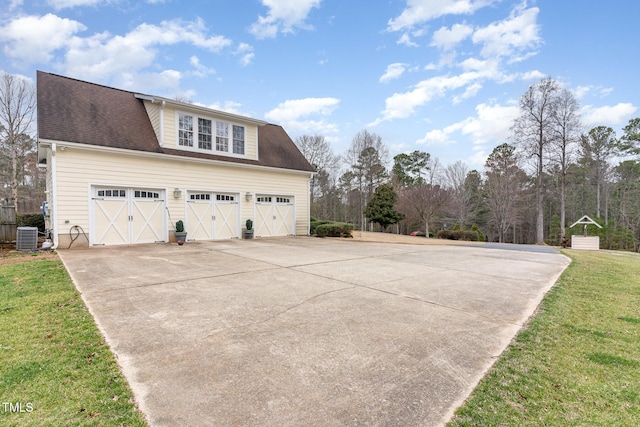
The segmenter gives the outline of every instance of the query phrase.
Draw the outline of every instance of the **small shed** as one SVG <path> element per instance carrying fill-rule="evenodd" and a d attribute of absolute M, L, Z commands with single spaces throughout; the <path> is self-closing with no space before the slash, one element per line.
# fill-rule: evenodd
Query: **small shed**
<path fill-rule="evenodd" d="M 591 224 L 596 226 L 601 229 L 603 227 L 586 215 L 585 215 L 577 221 L 568 228 L 572 228 L 577 225 L 583 225 L 583 235 L 572 235 L 571 246 L 572 249 L 581 250 L 599 250 L 599 236 L 587 236 L 587 226 Z"/>

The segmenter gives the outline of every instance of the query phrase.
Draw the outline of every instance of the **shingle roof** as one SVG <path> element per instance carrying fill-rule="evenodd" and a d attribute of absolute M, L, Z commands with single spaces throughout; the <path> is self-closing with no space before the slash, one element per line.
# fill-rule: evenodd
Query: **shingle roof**
<path fill-rule="evenodd" d="M 39 71 L 37 73 L 38 135 L 39 139 L 70 142 L 131 150 L 229 162 L 312 172 L 313 168 L 300 152 L 283 128 L 277 125 L 267 124 L 258 128 L 259 161 L 254 160 L 165 148 L 160 146 L 142 100 L 137 98 L 134 93 Z"/>

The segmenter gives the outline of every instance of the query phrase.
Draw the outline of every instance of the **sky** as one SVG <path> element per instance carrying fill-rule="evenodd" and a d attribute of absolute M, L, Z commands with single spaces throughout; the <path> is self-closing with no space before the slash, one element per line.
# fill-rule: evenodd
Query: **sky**
<path fill-rule="evenodd" d="M 617 0 L 609 3 L 601 0 L 244 0 L 224 1 L 128 0 L 0 0 L 0 71 L 20 75 L 35 81 L 36 69 L 140 93 L 189 100 L 197 104 L 282 125 L 292 138 L 304 135 L 323 135 L 337 154 L 345 153 L 355 135 L 365 129 L 380 136 L 392 156 L 417 150 L 428 152 L 445 166 L 463 160 L 469 169 L 481 169 L 494 147 L 509 141 L 510 127 L 518 112 L 519 99 L 531 85 L 551 76 L 574 93 L 580 104 L 584 131 L 600 125 L 613 127 L 619 137 L 629 120 L 640 116 L 640 48 L 637 18 L 640 14 L 640 0 Z"/>

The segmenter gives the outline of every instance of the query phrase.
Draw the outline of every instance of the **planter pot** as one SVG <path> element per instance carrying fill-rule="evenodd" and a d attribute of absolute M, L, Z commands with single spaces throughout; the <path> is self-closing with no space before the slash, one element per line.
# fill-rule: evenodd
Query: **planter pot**
<path fill-rule="evenodd" d="M 244 239 L 253 239 L 254 231 L 252 230 L 248 230 L 244 229 L 243 232 Z"/>
<path fill-rule="evenodd" d="M 175 239 L 175 241 L 179 244 L 186 242 L 187 236 L 187 232 L 176 232 L 174 233 Z"/>

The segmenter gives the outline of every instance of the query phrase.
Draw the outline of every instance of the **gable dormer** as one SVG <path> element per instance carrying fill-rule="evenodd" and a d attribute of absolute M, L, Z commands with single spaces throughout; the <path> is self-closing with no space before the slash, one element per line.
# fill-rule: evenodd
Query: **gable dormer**
<path fill-rule="evenodd" d="M 258 137 L 259 127 L 265 126 L 266 122 L 242 116 L 224 112 L 196 105 L 158 97 L 136 94 L 137 98 L 142 99 L 161 147 L 165 148 L 254 160 L 258 160 Z"/>

